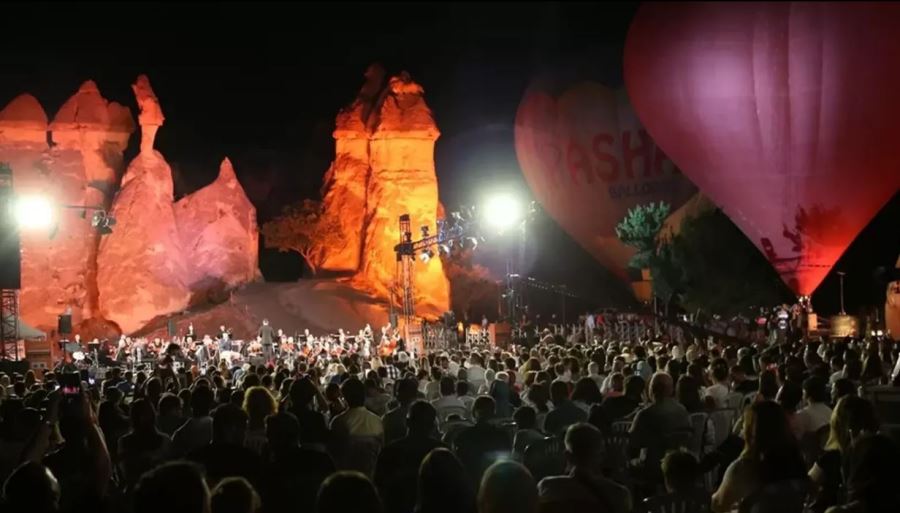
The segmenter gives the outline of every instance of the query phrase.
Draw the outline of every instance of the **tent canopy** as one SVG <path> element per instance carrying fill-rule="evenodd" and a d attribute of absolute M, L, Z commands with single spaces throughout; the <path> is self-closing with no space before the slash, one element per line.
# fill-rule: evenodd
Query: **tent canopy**
<path fill-rule="evenodd" d="M 17 321 L 17 326 L 18 330 L 16 339 L 20 340 L 36 340 L 46 338 L 47 334 L 27 324 L 19 317 Z"/>

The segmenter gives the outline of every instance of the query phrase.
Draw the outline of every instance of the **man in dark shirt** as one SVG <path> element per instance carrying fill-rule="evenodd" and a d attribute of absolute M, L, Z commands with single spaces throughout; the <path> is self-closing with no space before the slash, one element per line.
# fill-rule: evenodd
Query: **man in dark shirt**
<path fill-rule="evenodd" d="M 551 385 L 550 389 L 551 397 L 554 407 L 551 411 L 547 413 L 544 424 L 544 431 L 551 435 L 562 435 L 569 426 L 576 423 L 587 421 L 587 413 L 569 400 L 569 391 L 568 386 L 564 381 L 556 380 Z"/>
<path fill-rule="evenodd" d="M 650 478 L 661 481 L 660 462 L 673 441 L 672 437 L 680 433 L 687 433 L 688 438 L 692 430 L 691 423 L 688 412 L 684 406 L 673 398 L 674 394 L 674 385 L 670 375 L 663 373 L 658 373 L 653 376 L 650 385 L 650 395 L 653 402 L 650 406 L 639 411 L 636 415 L 630 429 L 630 448 L 634 451 L 641 449 L 647 449 L 646 459 L 644 464 Z"/>
<path fill-rule="evenodd" d="M 241 408 L 233 404 L 225 404 L 215 409 L 212 416 L 213 420 L 213 436 L 212 443 L 193 452 L 188 455 L 188 460 L 195 462 L 204 467 L 207 480 L 213 488 L 221 479 L 228 477 L 243 477 L 256 486 L 260 484 L 261 462 L 258 456 L 252 451 L 243 446 L 248 422 L 248 416 Z"/>
<path fill-rule="evenodd" d="M 418 390 L 416 380 L 412 379 L 403 379 L 396 384 L 397 394 L 399 405 L 386 413 L 382 418 L 384 429 L 385 444 L 389 444 L 406 436 L 408 427 L 407 420 L 407 416 L 410 407 L 417 397 Z"/>
<path fill-rule="evenodd" d="M 271 362 L 274 356 L 273 347 L 273 329 L 269 324 L 268 319 L 263 319 L 262 324 L 258 332 L 258 335 L 261 340 L 261 344 L 263 349 L 263 355 L 266 362 Z"/>
<path fill-rule="evenodd" d="M 260 490 L 264 503 L 273 511 L 313 511 L 318 490 L 324 480 L 335 471 L 335 466 L 329 455 L 321 450 L 309 449 L 300 443 L 301 426 L 292 413 L 280 413 L 266 418 L 266 432 L 268 445 L 263 466 L 263 478 Z"/>
<path fill-rule="evenodd" d="M 432 436 L 435 430 L 436 410 L 432 405 L 424 401 L 417 401 L 409 407 L 407 421 L 408 435 L 386 446 L 379 456 L 375 473 L 375 482 L 384 501 L 386 513 L 408 513 L 416 507 L 416 487 L 409 484 L 416 482 L 419 468 L 426 455 L 434 449 L 444 446 Z"/>
<path fill-rule="evenodd" d="M 313 400 L 317 391 L 315 386 L 307 376 L 294 382 L 290 390 L 290 405 L 289 412 L 295 416 L 299 424 L 299 442 L 305 445 L 315 445 L 323 448 L 327 445 L 329 432 L 324 416 L 313 408 Z"/>
<path fill-rule="evenodd" d="M 456 438 L 454 444 L 454 448 L 469 476 L 473 481 L 474 488 L 477 489 L 483 474 L 488 467 L 499 459 L 508 456 L 511 450 L 511 443 L 508 436 L 504 431 L 490 423 L 495 414 L 495 401 L 490 396 L 481 396 L 476 399 L 473 405 L 473 414 L 476 424 L 462 430 Z"/>
<path fill-rule="evenodd" d="M 628 489 L 604 477 L 601 469 L 603 460 L 603 439 L 601 433 L 593 426 L 580 422 L 568 428 L 565 437 L 565 453 L 570 471 L 567 475 L 545 477 L 538 484 L 538 489 L 542 511 L 566 511 L 574 513 L 602 511 L 613 513 L 624 513 L 632 511 L 632 499 Z"/>
<path fill-rule="evenodd" d="M 747 378 L 744 369 L 738 365 L 736 365 L 731 367 L 730 371 L 732 382 L 732 389 L 736 392 L 746 395 L 753 392 L 756 392 L 758 388 L 758 380 L 751 380 Z"/>
<path fill-rule="evenodd" d="M 642 377 L 635 375 L 631 375 L 625 380 L 624 395 L 615 397 L 606 397 L 600 405 L 593 405 L 590 410 L 589 422 L 605 433 L 609 433 L 612 423 L 625 417 L 632 413 L 640 406 L 645 383 Z"/>

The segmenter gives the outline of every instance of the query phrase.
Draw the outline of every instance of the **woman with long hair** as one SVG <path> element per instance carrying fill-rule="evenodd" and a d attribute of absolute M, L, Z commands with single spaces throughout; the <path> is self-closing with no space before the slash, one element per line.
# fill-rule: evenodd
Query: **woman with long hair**
<path fill-rule="evenodd" d="M 575 384 L 571 399 L 574 404 L 588 413 L 592 405 L 601 403 L 603 398 L 599 388 L 594 380 L 587 377 L 578 380 Z"/>
<path fill-rule="evenodd" d="M 884 435 L 865 435 L 855 441 L 852 446 L 847 483 L 847 499 L 846 504 L 827 509 L 827 513 L 894 513 L 900 510 L 900 486 L 897 486 L 896 467 L 900 457 L 900 449 L 895 441 Z"/>
<path fill-rule="evenodd" d="M 878 432 L 879 425 L 873 405 L 867 400 L 854 396 L 846 396 L 839 400 L 831 416 L 829 436 L 825 446 L 825 451 L 816 461 L 809 472 L 809 477 L 819 490 L 811 506 L 812 512 L 824 512 L 826 508 L 837 504 L 839 499 L 839 491 L 849 470 L 850 453 L 853 442 L 865 434 Z"/>
<path fill-rule="evenodd" d="M 760 373 L 758 389 L 757 401 L 774 401 L 778 393 L 779 388 L 776 374 L 771 370 L 765 370 Z"/>
<path fill-rule="evenodd" d="M 763 401 L 754 404 L 744 411 L 743 430 L 744 448 L 740 456 L 728 466 L 721 484 L 712 498 L 712 510 L 717 513 L 730 511 L 738 506 L 742 500 L 767 485 L 780 482 L 806 479 L 806 469 L 797 441 L 790 429 L 784 410 L 779 404 L 769 401 Z"/>
<path fill-rule="evenodd" d="M 459 459 L 449 450 L 440 448 L 432 451 L 425 457 L 419 469 L 417 499 L 414 513 L 475 513 L 475 498 L 470 481 Z"/>
<path fill-rule="evenodd" d="M 683 375 L 678 379 L 676 387 L 676 399 L 687 409 L 689 413 L 693 413 L 704 412 L 706 408 L 704 402 L 701 398 L 699 385 L 696 379 L 690 375 Z"/>
<path fill-rule="evenodd" d="M 274 397 L 268 389 L 262 386 L 254 386 L 248 389 L 244 397 L 242 408 L 248 416 L 248 425 L 245 442 L 245 446 L 258 454 L 262 454 L 264 448 L 267 440 L 265 426 L 265 418 L 278 412 L 277 402 Z"/>

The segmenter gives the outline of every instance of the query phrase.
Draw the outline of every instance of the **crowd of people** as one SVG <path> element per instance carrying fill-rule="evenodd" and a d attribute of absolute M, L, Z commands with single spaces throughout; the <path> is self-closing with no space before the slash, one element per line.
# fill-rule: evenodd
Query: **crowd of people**
<path fill-rule="evenodd" d="M 897 345 L 888 340 L 784 338 L 737 343 L 657 332 L 651 336 L 625 336 L 592 324 L 567 334 L 542 331 L 537 343 L 454 347 L 413 357 L 400 346 L 389 353 L 354 351 L 328 357 L 327 365 L 301 358 L 234 365 L 223 359 L 211 366 L 113 366 L 101 379 L 65 366 L 44 374 L 0 375 L 0 475 L 3 511 L 178 513 L 477 513 L 629 512 L 633 511 L 875 513 L 900 511 L 900 488 L 892 471 L 900 459 L 897 442 L 898 412 L 882 406 L 899 394 Z"/>

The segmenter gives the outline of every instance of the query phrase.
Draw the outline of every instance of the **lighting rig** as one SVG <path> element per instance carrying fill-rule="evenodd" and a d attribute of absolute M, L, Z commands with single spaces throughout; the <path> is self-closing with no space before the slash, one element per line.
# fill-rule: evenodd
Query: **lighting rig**
<path fill-rule="evenodd" d="M 448 218 L 436 220 L 437 233 L 431 234 L 428 226 L 420 226 L 421 239 L 413 240 L 412 224 L 409 214 L 400 215 L 399 222 L 400 241 L 394 248 L 398 266 L 397 273 L 401 290 L 401 313 L 406 327 L 411 325 L 415 317 L 414 306 L 414 260 L 418 254 L 419 261 L 427 263 L 437 255 L 446 256 L 457 250 L 474 249 L 485 240 L 480 234 L 476 220 L 474 206 L 457 211 L 452 212 Z"/>

